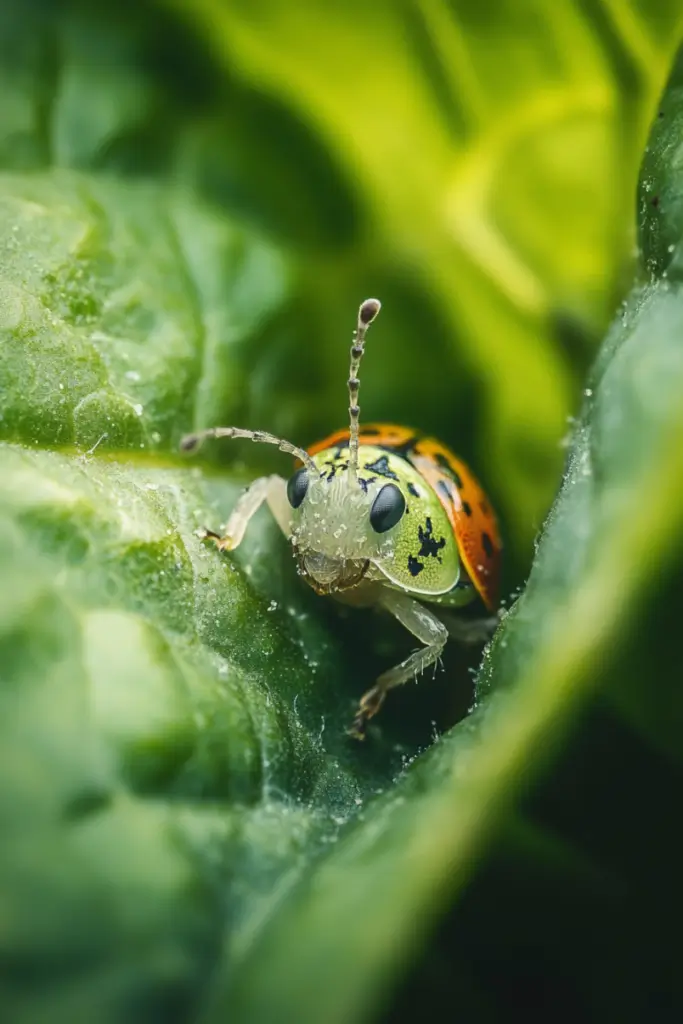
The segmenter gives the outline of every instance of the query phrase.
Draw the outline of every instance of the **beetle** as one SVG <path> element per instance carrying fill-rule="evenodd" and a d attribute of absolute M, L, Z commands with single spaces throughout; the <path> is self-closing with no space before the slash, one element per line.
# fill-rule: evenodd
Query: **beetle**
<path fill-rule="evenodd" d="M 449 634 L 465 642 L 483 641 L 493 630 L 498 617 L 448 621 L 440 612 L 479 602 L 492 614 L 497 609 L 501 552 L 501 541 L 495 514 L 483 490 L 466 465 L 439 441 L 404 427 L 384 423 L 359 427 L 359 371 L 368 328 L 382 308 L 378 299 L 367 299 L 361 304 L 353 338 L 348 384 L 350 425 L 306 450 L 269 433 L 233 427 L 216 427 L 184 436 L 180 449 L 193 453 L 206 438 L 239 438 L 276 445 L 297 459 L 295 471 L 287 480 L 275 474 L 258 478 L 241 494 L 222 535 L 207 529 L 199 532 L 225 552 L 239 547 L 249 522 L 264 501 L 292 546 L 299 573 L 319 595 L 329 595 L 347 604 L 378 607 L 390 613 L 424 645 L 381 676 L 362 697 L 349 734 L 362 740 L 368 721 L 380 709 L 389 690 L 413 678 L 438 661 Z"/>

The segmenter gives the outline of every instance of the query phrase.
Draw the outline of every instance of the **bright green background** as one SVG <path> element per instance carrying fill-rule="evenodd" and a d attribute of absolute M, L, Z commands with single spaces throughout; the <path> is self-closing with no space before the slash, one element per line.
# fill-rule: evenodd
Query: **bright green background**
<path fill-rule="evenodd" d="M 417 1018 L 436 997 L 467 1020 L 509 1020 L 513 1008 L 531 1018 L 622 1021 L 681 1016 L 678 959 L 667 939 L 682 911 L 677 828 L 683 723 L 676 630 L 682 613 L 683 413 L 681 258 L 683 75 L 678 69 L 661 107 L 656 106 L 683 24 L 678 2 L 568 2 L 284 4 L 280 1 L 103 4 L 6 1 L 0 5 L 0 944 L 0 1009 L 13 1022 L 293 1021 L 310 1024 Z M 271 429 L 303 444 L 343 424 L 349 337 L 358 300 L 370 293 L 384 300 L 363 367 L 363 413 L 433 430 L 472 462 L 494 496 L 506 532 L 508 592 L 527 576 L 535 533 L 546 519 L 527 586 L 488 648 L 472 694 L 475 655 L 449 650 L 443 675 L 396 694 L 363 748 L 343 734 L 360 692 L 412 643 L 390 624 L 368 615 L 343 615 L 302 587 L 282 539 L 264 514 L 237 555 L 222 558 L 195 539 L 196 527 L 221 522 L 244 482 L 267 466 L 286 471 L 282 456 L 266 448 L 210 445 L 192 464 L 176 455 L 185 431 L 219 422 Z M 642 254 L 634 259 L 637 168 L 654 118 L 637 201 Z M 636 281 L 591 366 L 601 335 L 635 274 Z"/>

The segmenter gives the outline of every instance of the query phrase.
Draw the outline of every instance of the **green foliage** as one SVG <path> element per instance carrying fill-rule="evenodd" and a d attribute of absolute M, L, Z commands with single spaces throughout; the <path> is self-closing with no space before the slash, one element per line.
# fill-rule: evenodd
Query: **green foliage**
<path fill-rule="evenodd" d="M 682 66 L 676 67 L 646 152 L 639 197 L 642 267 L 587 376 L 583 376 L 627 273 L 638 162 L 683 21 L 676 2 L 621 3 L 477 4 L 286 5 L 276 1 L 124 4 L 117 14 L 94 3 L 0 3 L 0 688 L 0 927 L 2 1016 L 13 1022 L 290 1021 L 313 1024 L 416 1017 L 438 997 L 468 1020 L 509 1020 L 512 1010 L 577 1020 L 681 1016 L 679 968 L 666 937 L 681 915 L 680 839 L 669 824 L 680 784 L 683 714 L 675 628 L 683 608 L 683 373 L 680 253 Z M 451 653 L 443 678 L 396 694 L 364 748 L 343 736 L 359 693 L 411 642 L 371 615 L 344 618 L 302 586 L 276 528 L 260 515 L 237 555 L 220 557 L 197 540 L 196 528 L 221 522 L 246 479 L 284 458 L 268 450 L 214 446 L 191 464 L 176 452 L 186 430 L 223 421 L 270 429 L 303 443 L 343 423 L 347 348 L 355 305 L 368 292 L 385 301 L 363 368 L 364 413 L 433 430 L 472 461 L 501 505 L 515 579 L 560 475 L 566 419 L 584 388 L 559 494 L 542 530 L 528 584 L 484 654 L 470 715 L 448 730 L 471 701 L 463 657 Z"/>

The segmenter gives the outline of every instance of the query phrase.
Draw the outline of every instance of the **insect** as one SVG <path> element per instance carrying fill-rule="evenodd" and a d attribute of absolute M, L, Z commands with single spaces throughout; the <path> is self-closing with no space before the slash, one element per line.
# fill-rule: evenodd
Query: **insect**
<path fill-rule="evenodd" d="M 491 614 L 497 608 L 501 544 L 495 515 L 485 493 L 464 463 L 439 442 L 404 427 L 374 423 L 359 429 L 359 367 L 364 351 L 367 330 L 380 311 L 380 301 L 369 298 L 361 304 L 353 339 L 348 385 L 350 426 L 305 450 L 271 434 L 234 427 L 218 427 L 187 435 L 181 442 L 182 451 L 195 451 L 205 438 L 243 438 L 271 444 L 296 457 L 297 467 L 287 481 L 276 474 L 257 479 L 241 494 L 222 535 L 206 529 L 201 535 L 217 544 L 219 550 L 234 550 L 242 542 L 248 523 L 264 501 L 292 546 L 299 573 L 316 592 L 356 606 L 379 607 L 391 614 L 424 645 L 400 663 L 382 674 L 362 697 L 349 733 L 362 740 L 368 720 L 378 712 L 389 690 L 413 678 L 438 661 L 449 634 L 465 642 L 477 642 L 489 635 L 497 621 L 497 617 L 449 621 L 440 613 L 479 601 Z"/>

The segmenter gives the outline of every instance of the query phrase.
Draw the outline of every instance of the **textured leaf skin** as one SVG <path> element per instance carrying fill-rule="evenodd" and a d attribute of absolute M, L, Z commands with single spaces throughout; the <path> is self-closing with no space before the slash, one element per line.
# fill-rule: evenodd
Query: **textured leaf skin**
<path fill-rule="evenodd" d="M 184 431 L 219 421 L 266 427 L 305 441 L 341 425 L 349 310 L 369 290 L 386 300 L 362 383 L 374 418 L 404 419 L 405 409 L 476 464 L 505 512 L 513 560 L 521 560 L 558 475 L 559 436 L 623 271 L 639 149 L 681 25 L 676 3 L 539 5 L 534 14 L 501 2 L 496 20 L 482 21 L 480 5 L 350 8 L 208 2 L 124 5 L 117 15 L 99 4 L 0 3 L 0 846 L 0 1016 L 18 1024 L 254 1021 L 341 1022 L 416 1018 L 438 997 L 470 1020 L 505 1020 L 520 1009 L 552 1017 L 560 1001 L 569 1019 L 641 1020 L 656 1007 L 681 1009 L 678 965 L 666 939 L 681 917 L 680 843 L 670 822 L 680 789 L 682 716 L 677 628 L 681 610 L 683 455 L 681 311 L 678 276 L 680 72 L 676 70 L 646 155 L 639 202 L 642 260 L 636 285 L 601 346 L 571 438 L 562 489 L 542 532 L 529 582 L 484 655 L 471 715 L 422 751 L 469 703 L 465 656 L 450 651 L 443 677 L 396 695 L 365 749 L 343 736 L 359 692 L 411 642 L 371 615 L 344 618 L 301 586 L 279 533 L 262 514 L 237 555 L 220 557 L 196 538 L 197 527 L 220 524 L 248 478 L 284 464 L 269 450 L 209 447 L 192 465 L 176 453 Z"/>

